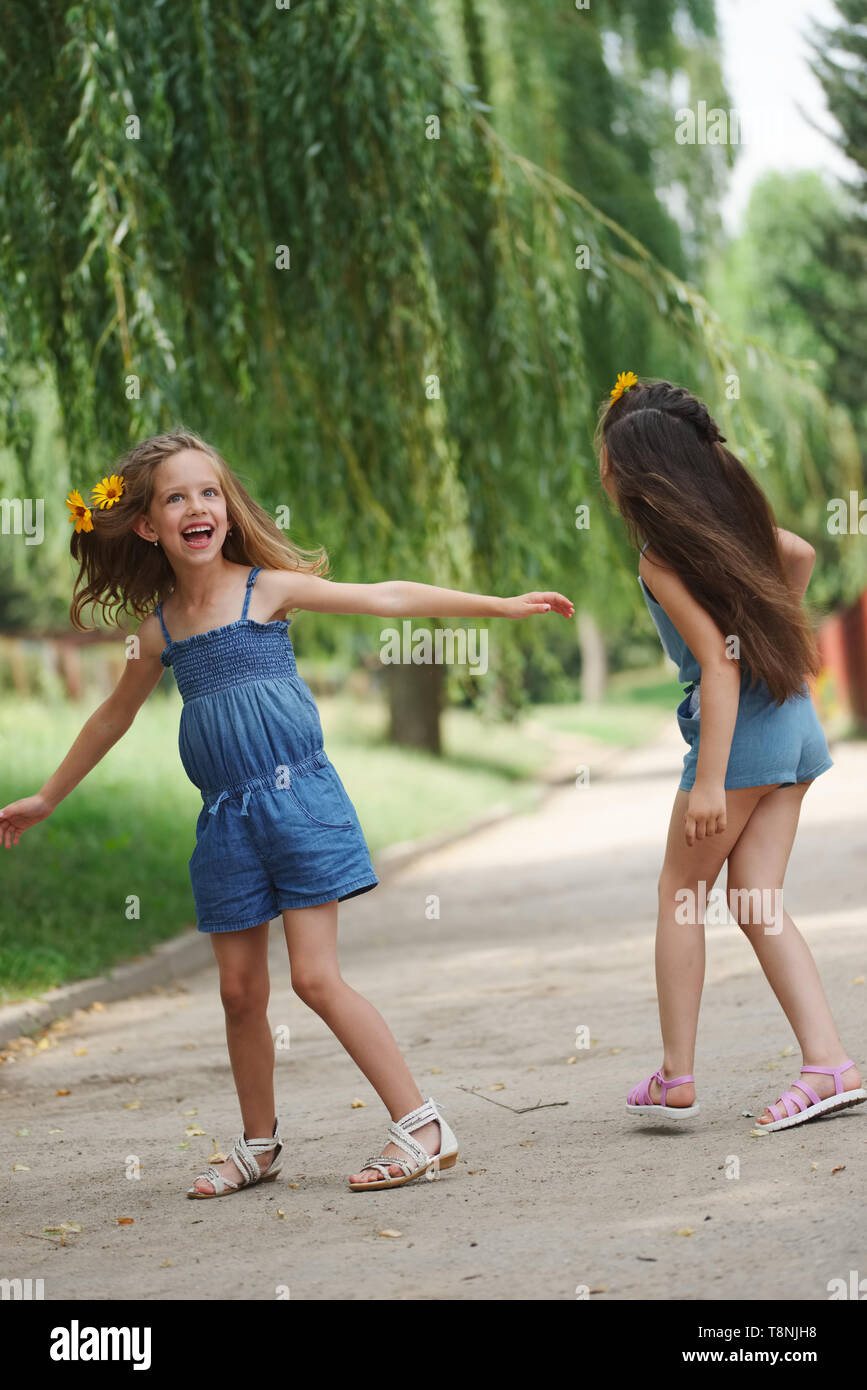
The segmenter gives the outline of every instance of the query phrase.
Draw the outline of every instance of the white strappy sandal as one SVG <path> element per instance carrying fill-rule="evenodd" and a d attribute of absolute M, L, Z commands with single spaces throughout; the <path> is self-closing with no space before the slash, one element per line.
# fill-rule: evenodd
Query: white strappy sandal
<path fill-rule="evenodd" d="M 211 1165 L 206 1172 L 198 1175 L 194 1183 L 200 1179 L 210 1182 L 215 1190 L 211 1193 L 203 1192 L 192 1186 L 185 1194 L 190 1198 L 209 1199 L 240 1190 L 244 1187 L 258 1183 L 271 1181 L 276 1178 L 281 1170 L 274 1166 L 282 1151 L 283 1145 L 278 1132 L 278 1123 L 275 1118 L 273 1134 L 271 1138 L 246 1139 L 245 1132 L 236 1140 L 228 1157 L 235 1165 L 244 1178 L 240 1183 L 236 1183 L 219 1172 L 216 1166 Z M 260 1171 L 256 1156 L 274 1148 L 274 1155 L 268 1168 Z"/>
<path fill-rule="evenodd" d="M 358 1171 L 374 1169 L 382 1173 L 382 1181 L 349 1182 L 350 1189 L 354 1191 L 385 1189 L 403 1185 L 418 1178 L 432 1169 L 439 1171 L 454 1167 L 458 1157 L 457 1139 L 441 1112 L 438 1104 L 432 1097 L 421 1106 L 388 1126 L 389 1139 L 417 1163 L 414 1167 L 405 1159 L 381 1154 L 368 1160 Z M 433 1122 L 438 1123 L 440 1128 L 440 1152 L 430 1156 L 423 1146 L 411 1137 L 411 1131 Z M 389 1169 L 392 1165 L 400 1167 L 404 1173 L 399 1177 L 390 1176 Z"/>

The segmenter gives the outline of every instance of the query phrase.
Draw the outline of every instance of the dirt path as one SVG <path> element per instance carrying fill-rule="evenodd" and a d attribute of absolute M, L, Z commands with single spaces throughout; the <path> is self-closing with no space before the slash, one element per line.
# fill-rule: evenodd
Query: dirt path
<path fill-rule="evenodd" d="M 384 1138 L 384 1117 L 375 1095 L 319 1019 L 291 996 L 282 932 L 273 926 L 271 1026 L 291 1029 L 291 1047 L 277 1051 L 278 1107 L 286 1148 L 282 1179 L 222 1201 L 193 1203 L 182 1195 L 218 1141 L 227 1150 L 239 1127 L 214 970 L 199 973 L 183 988 L 105 1006 L 52 1035 L 54 1045 L 0 1069 L 4 1194 L 0 1216 L 0 1276 L 45 1279 L 45 1299 L 274 1299 L 287 1286 L 293 1299 L 574 1299 L 579 1285 L 600 1299 L 826 1299 L 829 1278 L 867 1275 L 859 1214 L 867 1173 L 867 1106 L 790 1132 L 753 1138 L 742 1110 L 757 1112 L 797 1076 L 798 1056 L 782 1057 L 793 1039 L 747 945 L 733 924 L 708 928 L 708 967 L 697 1068 L 702 1114 L 675 1135 L 629 1121 L 623 1110 L 626 1089 L 660 1062 L 651 955 L 656 877 L 683 749 L 675 729 L 648 749 L 627 755 L 584 788 L 558 790 L 539 813 L 505 822 L 428 857 L 341 911 L 344 976 L 383 1009 L 424 1091 L 441 1101 L 463 1147 L 458 1167 L 440 1179 L 385 1193 L 351 1194 L 344 1179 Z M 808 793 L 788 876 L 787 905 L 814 950 L 847 1047 L 867 1067 L 863 871 L 863 833 L 867 743 L 837 746 L 835 768 Z M 63 1221 L 82 1225 L 65 1248 L 29 1237 Z M 591 1047 L 574 1045 L 580 1026 L 590 1028 Z M 439 898 L 439 919 L 425 916 L 431 894 Z"/>

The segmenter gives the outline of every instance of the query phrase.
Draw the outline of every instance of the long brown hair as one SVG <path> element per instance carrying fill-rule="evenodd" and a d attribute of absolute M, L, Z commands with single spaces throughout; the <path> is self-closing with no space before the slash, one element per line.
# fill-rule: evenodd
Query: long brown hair
<path fill-rule="evenodd" d="M 805 675 L 817 675 L 821 664 L 808 618 L 785 573 L 774 533 L 775 520 L 770 504 L 741 461 L 724 446 L 725 440 L 704 404 L 682 387 L 660 381 L 637 383 L 608 405 L 598 423 L 597 446 L 605 448 L 619 508 L 634 543 L 644 543 L 660 562 L 672 570 L 725 634 L 739 638 L 741 666 L 746 669 L 750 686 L 762 679 L 778 704 L 802 690 Z"/>
<path fill-rule="evenodd" d="M 231 533 L 225 539 L 221 553 L 231 562 L 274 569 L 301 570 L 318 574 L 329 571 L 329 562 L 323 546 L 313 551 L 299 548 L 289 541 L 268 513 L 250 497 L 217 450 L 194 433 L 181 427 L 169 433 L 150 437 L 132 448 L 114 463 L 108 472 L 123 475 L 123 491 L 120 499 L 108 508 L 91 507 L 93 531 L 72 532 L 70 552 L 79 565 L 69 616 L 76 629 L 87 630 L 80 618 L 83 607 L 94 603 L 119 626 L 119 614 L 126 611 L 144 619 L 173 589 L 175 575 L 161 547 L 145 541 L 132 527 L 135 521 L 150 510 L 156 471 L 163 460 L 184 450 L 196 449 L 210 458 L 224 494 Z"/>

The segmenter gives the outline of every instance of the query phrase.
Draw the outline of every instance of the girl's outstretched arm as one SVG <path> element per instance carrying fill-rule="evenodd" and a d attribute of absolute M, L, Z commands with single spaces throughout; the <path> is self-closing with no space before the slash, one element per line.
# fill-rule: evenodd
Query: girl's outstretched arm
<path fill-rule="evenodd" d="M 287 608 L 347 614 L 366 614 L 384 617 L 501 617 L 517 619 L 552 610 L 569 617 L 574 613 L 572 602 L 557 592 L 531 592 L 520 596 L 504 598 L 446 589 L 410 581 L 392 580 L 369 584 L 338 583 L 305 573 L 280 570 L 268 570 L 263 573 L 259 581 L 274 600 L 272 612 L 284 612 Z"/>
<path fill-rule="evenodd" d="M 639 573 L 677 629 L 701 666 L 701 729 L 696 777 L 689 799 L 685 822 L 685 834 L 687 845 L 727 829 L 725 778 L 740 697 L 740 664 L 727 655 L 726 638 L 704 608 L 697 602 L 674 572 L 654 562 L 651 552 L 645 551 L 639 562 Z"/>
<path fill-rule="evenodd" d="M 137 646 L 132 648 L 121 677 L 112 693 L 90 716 L 61 764 L 37 793 L 0 808 L 0 838 L 7 849 L 17 844 L 23 831 L 48 817 L 62 799 L 83 779 L 130 727 L 140 706 L 155 687 L 163 672 L 160 656 L 164 643 L 157 618 L 149 615 L 136 632 Z"/>

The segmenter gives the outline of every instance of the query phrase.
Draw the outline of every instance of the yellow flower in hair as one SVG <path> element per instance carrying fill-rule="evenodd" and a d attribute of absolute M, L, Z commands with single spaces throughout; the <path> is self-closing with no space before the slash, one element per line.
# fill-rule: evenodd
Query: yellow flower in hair
<path fill-rule="evenodd" d="M 615 387 L 610 391 L 611 403 L 620 398 L 621 395 L 632 386 L 638 383 L 638 379 L 635 373 L 630 371 L 619 373 Z"/>
<path fill-rule="evenodd" d="M 108 477 L 104 477 L 92 490 L 92 496 L 95 503 L 101 508 L 109 508 L 118 501 L 123 492 L 123 476 L 112 475 Z"/>
<path fill-rule="evenodd" d="M 76 532 L 94 530 L 90 509 L 85 505 L 82 497 L 78 490 L 73 490 L 67 498 L 66 503 L 70 510 L 69 520 L 74 523 Z"/>

